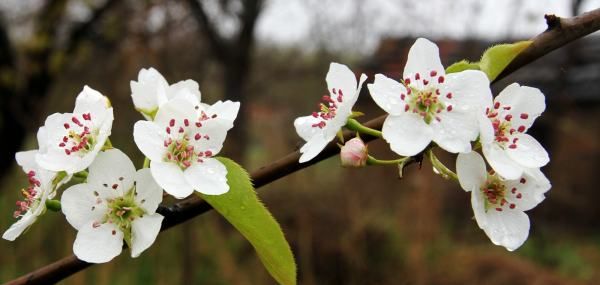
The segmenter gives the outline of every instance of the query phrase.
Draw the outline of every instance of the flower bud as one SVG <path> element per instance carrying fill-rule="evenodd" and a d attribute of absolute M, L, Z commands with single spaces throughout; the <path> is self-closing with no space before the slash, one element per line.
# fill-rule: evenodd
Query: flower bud
<path fill-rule="evenodd" d="M 341 159 L 341 163 L 343 167 L 362 167 L 366 165 L 367 160 L 368 156 L 368 152 L 367 147 L 361 139 L 356 137 L 346 142 L 344 146 L 342 146 L 340 154 Z"/>

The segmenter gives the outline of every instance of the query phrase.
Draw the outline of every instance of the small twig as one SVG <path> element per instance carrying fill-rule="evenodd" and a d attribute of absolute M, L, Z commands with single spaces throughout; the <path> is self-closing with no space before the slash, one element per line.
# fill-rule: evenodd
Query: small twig
<path fill-rule="evenodd" d="M 513 60 L 505 70 L 497 77 L 496 81 L 556 49 L 584 36 L 600 29 L 600 8 L 576 17 L 570 18 L 547 17 L 549 25 L 548 30 L 532 39 L 533 43 Z M 291 153 L 268 165 L 259 169 L 251 174 L 255 187 L 258 188 L 297 171 L 310 166 L 339 153 L 339 147 L 333 141 L 315 158 L 307 163 L 299 164 L 298 160 L 300 156 L 298 151 Z M 55 283 L 67 277 L 92 265 L 77 259 L 73 254 L 20 277 L 5 284 L 6 285 L 37 284 L 44 284 Z M 211 210 L 211 206 L 197 198 L 192 198 L 167 207 L 162 205 L 157 212 L 165 216 L 161 230 L 165 230 Z M 380 129 L 387 115 L 383 115 L 364 124 L 367 128 Z M 373 136 L 364 135 L 360 137 L 366 142 L 374 140 Z M 353 136 L 354 132 L 345 132 L 344 137 L 349 139 Z M 415 158 L 406 164 L 411 164 L 419 161 Z"/>

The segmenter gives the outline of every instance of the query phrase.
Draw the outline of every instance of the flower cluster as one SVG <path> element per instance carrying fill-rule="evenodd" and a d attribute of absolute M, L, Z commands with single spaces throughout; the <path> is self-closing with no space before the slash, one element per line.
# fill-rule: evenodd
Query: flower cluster
<path fill-rule="evenodd" d="M 86 85 L 76 99 L 75 107 L 72 113 L 56 113 L 49 116 L 37 134 L 39 149 L 16 153 L 16 160 L 28 177 L 28 186 L 21 190 L 23 198 L 17 202 L 14 216 L 19 219 L 3 234 L 3 239 L 14 240 L 36 221 L 47 209 L 62 210 L 68 222 L 79 232 L 72 249 L 78 258 L 87 262 L 97 263 L 108 262 L 121 253 L 124 242 L 131 251 L 131 256 L 136 257 L 153 244 L 160 230 L 163 218 L 156 211 L 163 198 L 163 190 L 177 198 L 184 198 L 196 191 L 212 195 L 223 194 L 229 190 L 226 167 L 214 157 L 221 151 L 228 130 L 232 128 L 240 106 L 239 102 L 219 101 L 212 105 L 201 103 L 199 86 L 194 80 L 186 80 L 170 85 L 158 71 L 152 68 L 140 70 L 137 81 L 131 81 L 131 94 L 135 107 L 146 119 L 136 123 L 134 127 L 134 140 L 146 157 L 143 169 L 137 170 L 127 155 L 112 146 L 109 139 L 113 121 L 113 109 L 108 98 Z M 64 190 L 59 201 L 52 199 L 59 193 L 61 186 L 72 180 L 79 182 Z"/>
<path fill-rule="evenodd" d="M 545 192 L 551 188 L 550 183 L 539 169 L 549 162 L 548 155 L 542 146 L 526 132 L 533 122 L 545 110 L 544 95 L 537 89 L 516 84 L 506 87 L 493 101 L 488 76 L 480 70 L 467 70 L 447 74 L 441 63 L 438 47 L 427 39 L 419 38 L 410 49 L 402 78 L 398 81 L 376 73 L 373 83 L 368 84 L 369 93 L 377 105 L 389 114 L 385 120 L 381 132 L 366 127 L 355 121 L 352 109 L 365 78 L 363 73 L 357 88 L 355 75 L 345 66 L 332 62 L 327 78 L 329 94 L 324 96 L 318 112 L 297 119 L 294 123 L 297 133 L 306 143 L 301 149 L 300 164 L 317 156 L 344 126 L 353 131 L 383 138 L 389 145 L 391 150 L 403 157 L 396 160 L 383 161 L 371 157 L 359 137 L 349 140 L 340 150 L 342 166 L 360 167 L 369 164 L 398 164 L 401 171 L 407 161 L 412 157 L 430 156 L 435 171 L 445 177 L 456 178 L 465 190 L 472 193 L 472 204 L 477 222 L 494 243 L 513 251 L 526 240 L 529 230 L 529 221 L 524 211 L 531 209 L 543 200 Z M 448 152 L 458 154 L 457 165 L 458 176 L 442 164 L 431 151 L 436 146 Z M 488 174 L 485 163 L 479 154 L 473 151 L 480 148 L 492 169 Z"/>

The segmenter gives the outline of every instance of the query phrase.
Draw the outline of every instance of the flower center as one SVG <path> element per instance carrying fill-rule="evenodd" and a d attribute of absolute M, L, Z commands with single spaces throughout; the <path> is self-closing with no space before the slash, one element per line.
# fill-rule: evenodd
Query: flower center
<path fill-rule="evenodd" d="M 521 125 L 515 129 L 512 125 L 513 115 L 507 114 L 502 118 L 499 113 L 501 109 L 507 111 L 511 109 L 511 106 L 507 105 L 503 105 L 499 102 L 495 102 L 493 108 L 494 109 L 486 108 L 486 114 L 492 123 L 494 130 L 495 141 L 502 147 L 505 148 L 507 147 L 515 150 L 518 146 L 518 138 L 512 138 L 513 134 L 516 132 L 522 133 L 526 131 L 526 127 L 523 125 Z M 522 113 L 519 117 L 524 120 L 530 116 L 526 113 Z"/>
<path fill-rule="evenodd" d="M 28 188 L 20 190 L 24 200 L 18 200 L 16 203 L 16 209 L 13 214 L 13 217 L 16 218 L 23 216 L 25 212 L 26 212 L 31 208 L 35 206 L 39 203 L 39 195 L 41 192 L 35 189 L 41 187 L 41 182 L 35 177 L 36 175 L 35 171 L 29 171 L 27 174 L 29 182 Z"/>
<path fill-rule="evenodd" d="M 484 198 L 484 204 L 486 212 L 490 209 L 493 209 L 499 212 L 507 209 L 515 209 L 516 205 L 514 202 L 522 199 L 523 194 L 519 191 L 520 185 L 516 185 L 509 189 L 507 187 L 505 183 L 495 174 L 489 174 L 487 180 L 480 189 L 481 192 Z M 521 178 L 519 182 L 521 184 L 525 184 L 527 179 Z M 508 202 L 507 198 L 511 200 L 513 202 Z"/>
<path fill-rule="evenodd" d="M 71 123 L 67 122 L 63 126 L 67 133 L 62 139 L 58 146 L 63 149 L 67 155 L 78 154 L 83 155 L 93 149 L 96 142 L 95 139 L 98 132 L 97 130 L 91 130 L 92 124 L 91 114 L 89 113 L 79 115 L 74 113 L 71 119 Z"/>
<path fill-rule="evenodd" d="M 214 156 L 211 150 L 202 150 L 193 144 L 192 140 L 196 141 L 205 140 L 210 140 L 210 136 L 206 134 L 201 134 L 200 130 L 203 126 L 202 122 L 216 117 L 216 115 L 209 117 L 203 112 L 199 120 L 192 125 L 188 119 L 181 120 L 179 123 L 176 119 L 170 119 L 168 128 L 166 126 L 166 131 L 169 137 L 165 139 L 163 144 L 167 151 L 164 157 L 164 161 L 176 163 L 182 170 L 184 170 L 191 166 L 194 162 L 201 163 L 205 161 L 203 159 Z"/>
<path fill-rule="evenodd" d="M 406 94 L 400 94 L 400 99 L 406 102 L 404 111 L 415 113 L 422 117 L 427 124 L 431 123 L 434 119 L 439 122 L 443 119 L 438 115 L 443 112 L 451 112 L 454 107 L 450 104 L 444 103 L 440 98 L 442 95 L 439 87 L 445 80 L 444 76 L 438 75 L 437 71 L 434 70 L 429 73 L 429 76 L 423 76 L 419 73 L 414 74 L 413 78 L 405 78 L 403 82 L 407 90 Z M 448 100 L 452 99 L 452 93 L 448 93 L 444 95 Z"/>
<path fill-rule="evenodd" d="M 317 127 L 321 129 L 325 127 L 327 123 L 325 122 L 332 119 L 336 116 L 338 108 L 339 108 L 338 104 L 342 104 L 344 95 L 341 89 L 332 88 L 331 93 L 334 96 L 326 95 L 322 95 L 322 103 L 320 103 L 318 107 L 320 111 L 318 112 L 313 112 L 312 115 L 313 117 L 322 119 L 319 122 L 312 125 L 313 129 Z"/>

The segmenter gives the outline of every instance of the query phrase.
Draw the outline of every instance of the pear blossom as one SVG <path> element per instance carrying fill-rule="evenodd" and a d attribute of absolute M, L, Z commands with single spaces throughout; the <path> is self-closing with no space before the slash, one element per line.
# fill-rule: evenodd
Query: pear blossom
<path fill-rule="evenodd" d="M 130 81 L 131 95 L 135 108 L 148 120 L 152 120 L 157 112 L 158 108 L 169 100 L 179 96 L 184 96 L 191 95 L 200 100 L 201 96 L 198 83 L 190 79 L 178 82 L 174 84 L 170 85 L 164 77 L 155 69 L 151 67 L 147 69 L 141 69 L 138 74 L 138 81 Z"/>
<path fill-rule="evenodd" d="M 530 225 L 529 217 L 523 212 L 533 208 L 545 199 L 544 193 L 551 189 L 551 184 L 538 168 L 525 169 L 520 177 L 511 180 L 505 179 L 493 172 L 488 173 L 483 158 L 476 152 L 464 154 L 459 154 L 457 160 L 457 174 L 461 187 L 466 191 L 471 193 L 471 203 L 477 223 L 494 244 L 502 246 L 511 252 L 523 244 L 528 237 Z"/>
<path fill-rule="evenodd" d="M 15 218 L 19 218 L 9 229 L 5 231 L 2 237 L 7 240 L 13 241 L 18 237 L 35 222 L 39 216 L 45 213 L 46 209 L 46 200 L 54 198 L 57 188 L 70 179 L 70 176 L 59 174 L 55 172 L 46 170 L 42 168 L 35 162 L 35 157 L 39 150 L 30 150 L 16 153 L 15 157 L 18 164 L 28 176 L 28 188 L 20 190 L 24 200 L 15 202 L 17 207 L 13 215 Z"/>
<path fill-rule="evenodd" d="M 539 89 L 513 83 L 505 88 L 493 101 L 489 98 L 485 111 L 485 116 L 480 117 L 481 129 L 480 139 L 483 153 L 491 167 L 500 175 L 508 179 L 515 179 L 522 175 L 523 171 L 528 168 L 538 168 L 546 165 L 549 161 L 548 153 L 535 138 L 526 133 L 536 119 L 545 109 L 545 98 Z"/>
<path fill-rule="evenodd" d="M 403 74 L 403 80 L 399 82 L 377 73 L 373 84 L 367 84 L 372 97 L 377 104 L 389 114 L 384 123 L 382 130 L 383 138 L 389 143 L 392 150 L 402 156 L 413 156 L 424 150 L 432 141 L 445 150 L 452 153 L 467 152 L 471 150 L 470 142 L 477 138 L 479 131 L 477 115 L 482 107 L 484 98 L 491 97 L 488 77 L 481 71 L 469 70 L 450 74 L 446 74 L 440 60 L 438 47 L 427 39 L 419 38 L 410 49 L 406 65 Z"/>
<path fill-rule="evenodd" d="M 87 183 L 79 184 L 72 186 L 65 191 L 61 198 L 62 210 L 67 220 L 78 232 L 73 247 L 74 254 L 80 259 L 87 262 L 98 263 L 108 262 L 121 253 L 124 240 L 131 250 L 131 257 L 137 257 L 154 242 L 160 230 L 163 216 L 155 212 L 162 199 L 162 190 L 153 179 L 149 169 L 136 170 L 132 162 L 124 153 L 117 149 L 112 149 L 100 152 L 94 162 L 90 165 Z"/>
<path fill-rule="evenodd" d="M 336 135 L 346 123 L 352 112 L 352 108 L 357 100 L 363 83 L 367 78 L 365 74 L 361 74 L 358 84 L 355 75 L 347 66 L 336 63 L 331 63 L 326 78 L 329 95 L 324 95 L 322 98 L 323 103 L 319 104 L 319 111 L 313 113 L 309 116 L 299 117 L 294 121 L 294 125 L 299 136 L 307 142 L 299 149 L 302 154 L 299 160 L 300 163 L 306 162 L 317 156 Z"/>
<path fill-rule="evenodd" d="M 51 115 L 46 119 L 45 124 L 38 132 L 38 142 L 40 150 L 36 157 L 36 161 L 42 168 L 53 171 L 65 171 L 70 174 L 81 171 L 88 167 L 102 148 L 110 135 L 113 121 L 113 110 L 107 98 L 97 91 L 86 85 L 77 97 L 73 113 L 56 113 Z"/>
<path fill-rule="evenodd" d="M 340 151 L 341 164 L 345 167 L 361 167 L 365 166 L 368 158 L 368 152 L 367 147 L 363 141 L 359 137 L 355 137 L 345 143 L 342 147 Z"/>
<path fill-rule="evenodd" d="M 160 107 L 153 121 L 138 121 L 134 126 L 134 141 L 143 154 L 151 160 L 150 167 L 153 177 L 166 192 L 177 198 L 184 198 L 196 191 L 210 195 L 221 195 L 229 190 L 226 177 L 227 171 L 224 165 L 214 157 L 222 148 L 228 130 L 232 128 L 240 106 L 239 102 L 219 101 L 212 105 L 208 105 L 201 103 L 194 97 L 185 96 L 171 99 Z"/>

